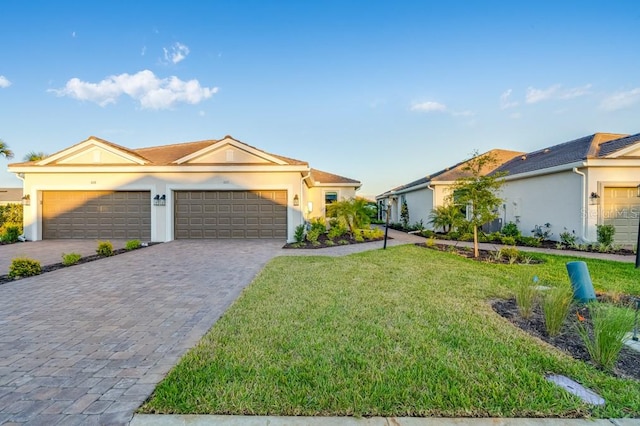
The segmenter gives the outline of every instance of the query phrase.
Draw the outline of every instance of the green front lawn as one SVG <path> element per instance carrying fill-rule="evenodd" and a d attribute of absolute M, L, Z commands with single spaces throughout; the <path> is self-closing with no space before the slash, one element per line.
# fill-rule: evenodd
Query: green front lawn
<path fill-rule="evenodd" d="M 616 379 L 568 356 L 524 332 L 492 311 L 490 299 L 511 297 L 516 274 L 539 275 L 542 281 L 569 283 L 564 263 L 571 258 L 538 255 L 548 261 L 538 265 L 496 265 L 476 262 L 451 254 L 407 245 L 338 258 L 320 257 L 280 257 L 271 262 L 195 348 L 189 352 L 164 380 L 141 410 L 148 413 L 198 413 L 276 415 L 434 416 L 557 417 L 640 417 L 640 382 Z M 640 273 L 630 264 L 587 260 L 594 284 L 600 290 L 640 294 Z M 605 397 L 606 407 L 592 408 L 543 379 L 546 373 L 565 374 Z"/>

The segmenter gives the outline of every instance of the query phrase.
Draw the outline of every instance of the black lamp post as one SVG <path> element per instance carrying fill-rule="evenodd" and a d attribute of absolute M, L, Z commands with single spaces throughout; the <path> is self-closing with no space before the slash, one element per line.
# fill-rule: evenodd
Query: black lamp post
<path fill-rule="evenodd" d="M 636 248 L 636 256 L 635 267 L 636 269 L 640 269 L 640 219 L 639 221 L 638 228 L 638 232 Z M 637 187 L 637 197 L 639 197 L 640 199 L 640 183 Z M 639 217 L 640 215 L 640 210 L 638 213 Z"/>

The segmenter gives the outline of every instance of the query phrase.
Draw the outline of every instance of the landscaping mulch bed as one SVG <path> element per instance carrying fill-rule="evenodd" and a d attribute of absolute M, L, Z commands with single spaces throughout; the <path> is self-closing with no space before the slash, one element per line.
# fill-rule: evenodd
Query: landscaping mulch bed
<path fill-rule="evenodd" d="M 524 263 L 529 264 L 536 264 L 543 263 L 542 260 L 531 257 L 525 252 L 521 252 L 521 256 L 517 261 L 512 262 L 506 257 L 502 257 L 498 259 L 495 255 L 495 251 L 479 249 L 479 256 L 475 258 L 473 248 L 469 247 L 437 243 L 436 244 L 416 243 L 416 246 L 447 252 L 454 253 L 463 257 L 479 261 L 491 263 L 510 264 L 520 264 Z"/>
<path fill-rule="evenodd" d="M 338 246 L 364 243 L 384 240 L 384 237 L 359 241 L 349 235 L 345 235 L 331 240 L 325 233 L 318 238 L 317 244 L 309 241 L 305 241 L 297 243 L 288 243 L 283 246 L 284 249 L 318 249 Z M 393 238 L 389 237 L 386 239 L 390 240 Z"/>
<path fill-rule="evenodd" d="M 85 256 L 81 258 L 78 262 L 73 265 L 66 266 L 61 262 L 53 264 L 47 265 L 43 265 L 41 268 L 41 274 L 54 271 L 60 269 L 71 267 L 80 264 L 86 263 L 105 258 L 105 256 L 95 254 L 93 255 Z M 118 249 L 113 249 L 113 256 L 136 250 L 137 250 L 153 245 L 161 243 L 156 242 L 150 242 L 145 246 L 141 246 L 137 248 L 129 250 L 124 248 Z M 10 277 L 6 274 L 4 275 L 0 275 L 0 285 L 15 281 L 17 280 Z"/>
<path fill-rule="evenodd" d="M 536 306 L 530 318 L 525 320 L 520 315 L 515 298 L 506 300 L 497 300 L 492 303 L 493 310 L 524 331 L 567 353 L 576 359 L 591 363 L 589 354 L 577 330 L 578 314 L 583 317 L 585 321 L 589 321 L 588 309 L 584 306 L 572 306 L 569 318 L 558 337 L 549 337 L 546 332 L 543 313 L 540 306 Z M 632 378 L 640 381 L 640 353 L 624 345 L 612 374 L 617 377 L 626 378 Z"/>

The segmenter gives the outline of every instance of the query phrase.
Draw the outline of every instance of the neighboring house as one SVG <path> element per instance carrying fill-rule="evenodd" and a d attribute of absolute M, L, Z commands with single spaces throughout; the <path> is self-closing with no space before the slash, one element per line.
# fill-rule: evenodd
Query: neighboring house
<path fill-rule="evenodd" d="M 386 206 L 391 205 L 389 222 L 400 222 L 402 204 L 406 202 L 409 214 L 409 224 L 421 223 L 428 229 L 434 229 L 429 223 L 431 211 L 435 208 L 445 204 L 446 200 L 450 193 L 451 186 L 457 179 L 470 175 L 464 170 L 467 160 L 450 167 L 393 189 L 377 196 L 378 210 L 380 214 L 380 219 L 385 220 Z M 483 173 L 490 173 L 502 164 L 524 153 L 513 151 L 494 149 L 481 155 L 493 155 L 498 162 L 491 166 L 486 167 Z"/>
<path fill-rule="evenodd" d="M 21 188 L 0 188 L 0 205 L 13 204 L 18 204 L 22 203 L 23 189 Z"/>
<path fill-rule="evenodd" d="M 604 133 L 598 133 L 525 154 L 511 151 L 494 150 L 502 163 L 494 172 L 507 172 L 500 196 L 505 200 L 499 211 L 499 223 L 515 222 L 523 235 L 530 236 L 535 226 L 550 224 L 551 239 L 559 241 L 561 232 L 574 233 L 578 241 L 597 242 L 597 225 L 610 224 L 616 228 L 614 243 L 628 246 L 636 244 L 640 217 L 640 134 L 631 135 Z M 429 214 L 433 208 L 443 204 L 449 187 L 459 176 L 464 162 L 450 168 L 391 190 L 376 197 L 381 209 L 391 202 L 391 222 L 399 222 L 402 200 L 407 201 L 411 224 L 422 220 L 427 225 Z"/>
<path fill-rule="evenodd" d="M 9 164 L 9 170 L 24 180 L 24 193 L 30 197 L 24 211 L 25 236 L 30 240 L 69 238 L 92 239 L 139 239 L 143 241 L 169 241 L 175 239 L 225 238 L 273 238 L 292 241 L 296 227 L 311 217 L 324 215 L 325 205 L 336 200 L 353 197 L 361 185 L 359 181 L 314 169 L 306 162 L 268 153 L 227 136 L 220 140 L 209 140 L 137 149 L 130 149 L 93 137 L 38 161 Z"/>
<path fill-rule="evenodd" d="M 625 245 L 636 244 L 640 215 L 640 199 L 638 195 L 640 180 L 640 134 L 630 136 L 621 134 L 598 133 L 522 155 L 502 165 L 498 170 L 508 173 L 502 193 L 505 203 L 501 213 L 506 221 L 514 221 L 525 236 L 536 226 L 551 224 L 552 239 L 558 240 L 561 232 L 574 233 L 579 240 L 590 242 L 598 241 L 596 225 L 611 224 L 616 228 L 614 243 Z"/>

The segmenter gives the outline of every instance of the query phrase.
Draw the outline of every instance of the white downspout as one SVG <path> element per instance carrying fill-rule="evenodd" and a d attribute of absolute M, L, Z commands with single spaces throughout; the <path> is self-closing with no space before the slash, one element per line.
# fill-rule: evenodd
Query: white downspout
<path fill-rule="evenodd" d="M 15 173 L 16 177 L 22 181 L 23 194 L 23 198 L 25 195 L 29 195 L 30 198 L 30 194 L 24 194 L 24 183 L 25 181 L 24 174 L 20 173 Z M 26 238 L 25 231 L 25 221 L 26 217 L 24 215 L 24 205 L 23 207 L 23 232 L 21 236 L 23 239 Z M 37 199 L 34 199 L 33 202 L 37 204 Z M 34 239 L 33 237 L 32 240 Z"/>
<path fill-rule="evenodd" d="M 311 176 L 311 170 L 309 170 L 305 176 L 301 177 L 300 184 L 300 204 L 301 220 L 301 224 L 304 224 L 304 208 L 305 208 L 303 187 L 304 183 L 305 180 Z"/>
<path fill-rule="evenodd" d="M 582 227 L 582 233 L 581 237 L 583 241 L 587 241 L 586 236 L 587 231 L 589 214 L 588 213 L 588 207 L 586 204 L 586 175 L 584 172 L 580 172 L 577 167 L 573 167 L 573 172 L 581 176 L 582 176 L 582 212 L 583 210 L 582 219 L 583 222 Z"/>

